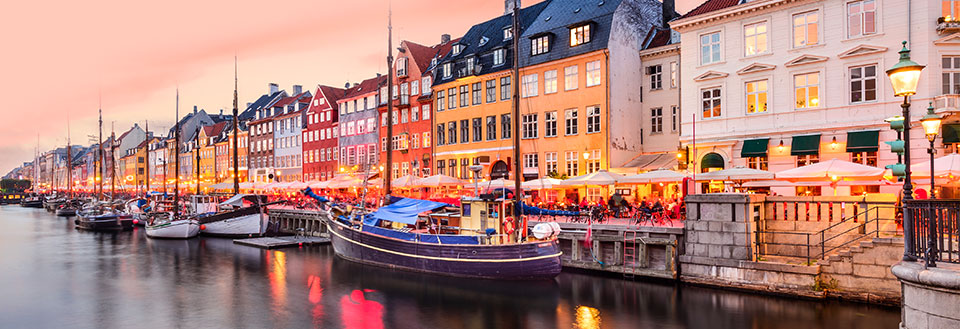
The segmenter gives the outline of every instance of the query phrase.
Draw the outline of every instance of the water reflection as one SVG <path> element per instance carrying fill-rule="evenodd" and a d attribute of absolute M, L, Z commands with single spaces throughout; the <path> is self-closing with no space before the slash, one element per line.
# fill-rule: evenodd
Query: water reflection
<path fill-rule="evenodd" d="M 626 281 L 619 277 L 565 272 L 554 281 L 530 282 L 497 282 L 440 277 L 359 265 L 336 258 L 330 247 L 309 247 L 270 251 L 235 245 L 228 239 L 161 240 L 146 239 L 141 230 L 108 234 L 75 231 L 72 223 L 39 210 L 0 206 L 0 269 L 0 328 L 136 328 L 211 327 L 251 328 L 607 328 L 897 328 L 899 310 L 833 302 L 811 302 L 660 283 Z"/>

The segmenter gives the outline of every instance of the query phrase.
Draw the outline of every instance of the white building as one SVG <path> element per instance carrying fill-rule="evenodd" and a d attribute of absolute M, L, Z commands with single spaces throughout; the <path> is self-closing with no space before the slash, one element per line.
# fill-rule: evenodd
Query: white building
<path fill-rule="evenodd" d="M 902 39 L 910 42 L 912 60 L 928 66 L 923 73 L 917 94 L 911 97 L 912 161 L 916 163 L 926 160 L 928 144 L 917 121 L 925 114 L 927 104 L 942 93 L 941 85 L 956 85 L 954 92 L 960 92 L 960 74 L 941 77 L 941 59 L 952 61 L 954 55 L 960 55 L 960 36 L 938 34 L 938 19 L 942 14 L 940 1 L 876 0 L 708 0 L 670 25 L 681 34 L 681 90 L 683 114 L 680 139 L 682 144 L 691 147 L 691 168 L 701 172 L 737 166 L 747 166 L 776 172 L 834 158 L 882 167 L 896 162 L 896 157 L 883 142 L 895 140 L 896 135 L 883 120 L 901 113 L 902 98 L 895 97 L 884 71 L 897 63 Z M 874 183 L 870 185 L 837 187 L 839 195 L 881 191 L 894 193 L 900 186 Z M 814 194 L 833 195 L 831 187 L 774 187 L 770 190 L 781 195 Z M 959 1 L 943 1 L 945 6 Z M 939 108 L 940 113 L 951 109 Z"/>

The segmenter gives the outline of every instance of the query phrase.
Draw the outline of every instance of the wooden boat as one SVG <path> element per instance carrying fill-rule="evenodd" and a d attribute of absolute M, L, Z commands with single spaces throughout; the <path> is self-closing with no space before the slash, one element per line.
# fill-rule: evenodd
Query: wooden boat
<path fill-rule="evenodd" d="M 80 212 L 75 220 L 76 227 L 81 230 L 100 231 L 113 231 L 130 230 L 133 226 L 132 218 L 128 215 L 120 214 L 112 210 L 98 207 Z"/>
<path fill-rule="evenodd" d="M 163 213 L 152 213 L 147 216 L 145 227 L 147 236 L 151 238 L 172 239 L 187 239 L 195 237 L 199 234 L 200 228 L 200 223 L 194 219 L 176 216 L 174 212 L 165 212 Z"/>
<path fill-rule="evenodd" d="M 503 200 L 464 199 L 465 205 L 453 216 L 446 214 L 440 216 L 459 219 L 456 227 L 451 226 L 443 227 L 439 217 L 430 216 L 428 227 L 438 227 L 423 233 L 411 232 L 378 225 L 377 213 L 359 216 L 334 209 L 330 213 L 331 219 L 327 221 L 332 245 L 337 256 L 351 261 L 390 268 L 460 277 L 488 279 L 516 280 L 547 279 L 555 277 L 561 270 L 561 251 L 555 234 L 542 240 L 518 236 L 522 232 L 509 232 L 509 225 L 498 226 L 501 219 L 480 214 L 480 209 L 499 206 Z M 365 219 L 363 221 L 351 220 L 348 216 Z M 389 212 L 394 213 L 398 211 L 386 206 Z M 487 223 L 482 223 L 481 218 L 486 219 Z"/>
<path fill-rule="evenodd" d="M 211 201 L 213 197 L 207 196 L 194 196 L 193 208 L 196 220 L 202 225 L 201 234 L 206 236 L 225 237 L 246 237 L 262 235 L 266 232 L 269 217 L 266 211 L 268 205 L 284 201 L 270 203 L 266 202 L 266 196 L 245 194 L 238 194 L 225 201 L 218 204 Z"/>
<path fill-rule="evenodd" d="M 32 195 L 27 197 L 21 198 L 20 203 L 21 207 L 34 208 L 43 208 L 43 200 L 41 196 L 37 195 Z"/>
<path fill-rule="evenodd" d="M 56 216 L 66 217 L 77 216 L 77 211 L 80 207 L 79 201 L 75 200 L 67 200 L 58 207 L 55 211 Z"/>

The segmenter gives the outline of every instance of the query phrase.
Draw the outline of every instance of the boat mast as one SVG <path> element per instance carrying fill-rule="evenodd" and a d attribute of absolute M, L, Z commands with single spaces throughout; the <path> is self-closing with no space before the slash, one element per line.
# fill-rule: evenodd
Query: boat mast
<path fill-rule="evenodd" d="M 67 174 L 68 198 L 72 198 L 73 194 L 72 165 L 72 155 L 71 148 L 70 133 L 69 116 L 68 114 L 67 127 L 68 132 L 67 141 L 67 157 L 66 155 L 67 163 Z"/>
<path fill-rule="evenodd" d="M 522 177 L 521 171 L 520 132 L 520 108 L 519 104 L 520 96 L 519 56 L 520 22 L 519 16 L 520 6 L 520 0 L 514 0 L 512 33 L 513 35 L 513 84 L 513 125 L 514 175 L 515 185 L 514 196 L 515 202 L 514 207 L 514 211 L 520 214 L 517 210 L 521 209 L 522 195 L 521 187 Z M 517 224 L 526 231 L 526 225 L 521 219 Z M 518 233 L 518 239 L 522 234 Z M 509 216 L 505 213 L 504 216 Z"/>
<path fill-rule="evenodd" d="M 146 197 L 149 192 L 150 188 L 150 181 L 151 177 L 150 170 L 150 159 L 149 155 L 150 151 L 150 145 L 149 141 L 150 139 L 149 128 L 149 124 L 148 120 L 145 120 L 145 139 L 144 137 L 145 145 L 145 182 L 144 197 Z"/>
<path fill-rule="evenodd" d="M 179 200 L 179 172 L 180 168 L 179 153 L 180 131 L 179 104 L 179 90 L 177 87 L 176 98 L 176 107 L 175 128 L 174 132 L 175 136 L 175 146 L 174 150 L 175 164 L 175 181 L 173 202 L 173 206 L 174 216 L 179 215 L 178 198 Z"/>
<path fill-rule="evenodd" d="M 386 173 L 384 181 L 384 194 L 385 202 L 389 203 L 391 195 L 391 188 L 393 160 L 393 125 L 394 121 L 393 112 L 393 94 L 392 90 L 393 86 L 392 80 L 394 76 L 394 63 L 392 51 L 392 2 L 388 2 L 388 44 L 387 67 L 387 111 L 386 164 Z"/>
<path fill-rule="evenodd" d="M 200 149 L 199 136 L 201 128 L 201 121 L 197 120 L 195 115 L 196 125 L 197 127 L 195 137 L 195 143 L 194 145 L 196 158 L 195 156 L 196 181 L 196 195 L 200 195 Z"/>
<path fill-rule="evenodd" d="M 239 167 L 238 158 L 238 134 L 239 130 L 238 117 L 238 93 L 237 62 L 237 58 L 235 55 L 235 84 L 233 104 L 233 170 L 233 187 L 235 195 L 240 193 L 239 188 L 239 174 L 238 165 Z"/>
<path fill-rule="evenodd" d="M 94 187 L 97 193 L 96 199 L 99 203 L 102 193 L 103 195 L 104 164 L 105 166 L 104 159 L 105 161 L 104 153 L 102 135 L 103 135 L 102 126 L 102 99 L 98 111 L 98 122 L 99 132 L 98 147 L 99 163 L 98 172 L 99 176 L 96 182 L 99 188 Z"/>
<path fill-rule="evenodd" d="M 115 130 L 114 123 L 116 122 L 111 122 L 110 152 L 111 164 L 111 192 L 110 197 L 111 203 L 114 201 L 116 184 L 115 183 L 117 170 L 116 172 L 116 168 L 115 145 Z"/>

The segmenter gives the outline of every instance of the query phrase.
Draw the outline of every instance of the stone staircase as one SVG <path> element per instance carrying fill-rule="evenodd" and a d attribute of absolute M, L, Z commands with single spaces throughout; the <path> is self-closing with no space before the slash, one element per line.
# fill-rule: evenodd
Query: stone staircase
<path fill-rule="evenodd" d="M 900 284 L 891 271 L 891 267 L 901 260 L 903 253 L 903 239 L 894 237 L 866 237 L 858 242 L 854 242 L 849 247 L 841 249 L 816 263 L 820 268 L 820 287 L 829 294 L 838 296 L 884 303 L 890 303 L 900 299 Z"/>

